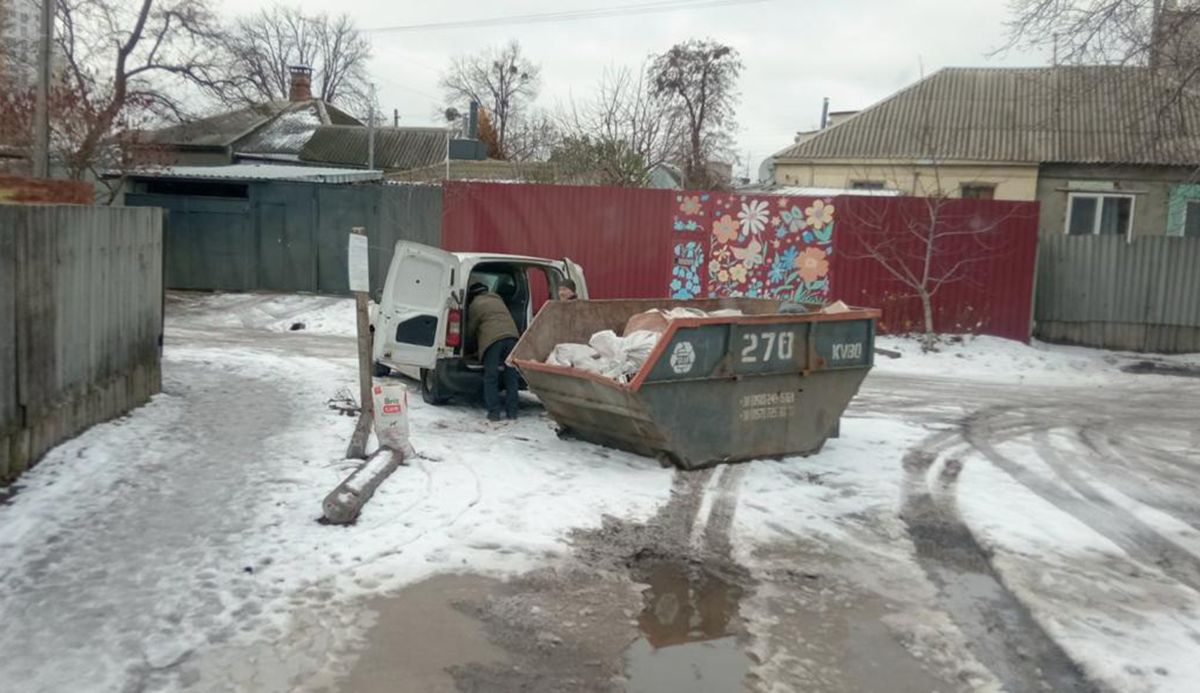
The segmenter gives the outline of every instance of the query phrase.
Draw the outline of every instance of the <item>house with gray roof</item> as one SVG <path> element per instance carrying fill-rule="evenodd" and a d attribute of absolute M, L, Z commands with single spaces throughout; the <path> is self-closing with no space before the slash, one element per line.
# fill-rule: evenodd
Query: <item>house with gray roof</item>
<path fill-rule="evenodd" d="M 846 115 L 824 130 L 805 134 L 772 157 L 774 185 L 869 189 L 894 189 L 917 195 L 1039 201 L 1041 234 L 1200 236 L 1200 186 L 1196 185 L 1200 156 L 1200 96 L 1181 89 L 1167 77 L 1137 66 L 1056 66 L 1039 68 L 947 68 L 934 73 L 862 111 Z"/>
<path fill-rule="evenodd" d="M 246 162 L 270 162 L 297 163 L 301 150 L 318 128 L 324 126 L 363 126 L 362 122 L 334 105 L 312 96 L 307 68 L 293 68 L 289 99 L 257 104 L 150 132 L 140 142 L 155 153 L 152 157 L 174 165 L 225 165 Z"/>

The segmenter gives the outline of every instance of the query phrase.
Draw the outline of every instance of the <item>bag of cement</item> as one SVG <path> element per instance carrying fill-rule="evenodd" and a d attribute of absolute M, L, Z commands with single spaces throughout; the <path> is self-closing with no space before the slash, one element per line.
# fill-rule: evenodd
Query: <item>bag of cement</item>
<path fill-rule="evenodd" d="M 564 343 L 556 346 L 544 362 L 550 365 L 554 365 L 570 367 L 575 367 L 577 363 L 582 363 L 596 359 L 598 355 L 595 349 L 585 344 L 569 343 Z"/>
<path fill-rule="evenodd" d="M 720 309 L 722 310 L 711 311 L 706 314 L 710 317 L 738 317 L 743 315 L 742 310 L 732 309 Z"/>
<path fill-rule="evenodd" d="M 808 305 L 798 302 L 786 301 L 781 304 L 778 312 L 781 314 L 804 314 L 812 312 L 810 307 Z"/>
<path fill-rule="evenodd" d="M 678 307 L 667 311 L 666 316 L 668 320 L 672 319 L 689 318 L 702 318 L 707 317 L 710 315 L 701 309 L 682 307 Z"/>
<path fill-rule="evenodd" d="M 821 312 L 825 314 L 835 314 L 847 312 L 852 309 L 843 302 L 844 301 L 839 300 L 824 307 Z"/>
<path fill-rule="evenodd" d="M 656 309 L 652 309 L 647 311 L 633 315 L 628 320 L 623 331 L 623 335 L 629 335 L 638 331 L 650 331 L 662 334 L 666 330 L 668 321 L 666 314 L 662 310 Z"/>
<path fill-rule="evenodd" d="M 627 334 L 623 339 L 625 351 L 625 363 L 623 369 L 623 374 L 630 378 L 638 371 L 648 358 L 661 337 L 660 333 L 647 330 L 642 330 Z"/>
<path fill-rule="evenodd" d="M 374 421 L 375 430 L 380 446 L 410 456 L 414 454 L 409 438 L 408 407 L 407 389 L 402 383 L 376 380 L 372 386 Z"/>

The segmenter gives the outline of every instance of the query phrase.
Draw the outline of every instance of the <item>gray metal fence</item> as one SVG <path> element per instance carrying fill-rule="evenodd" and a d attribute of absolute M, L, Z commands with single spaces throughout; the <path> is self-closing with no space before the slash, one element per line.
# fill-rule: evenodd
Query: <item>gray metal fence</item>
<path fill-rule="evenodd" d="M 1106 348 L 1171 353 L 1200 351 L 1200 238 L 1142 237 L 1130 243 L 1120 236 L 1060 236 L 1041 239 L 1039 246 L 1035 317 L 1035 335 L 1043 340 Z"/>
<path fill-rule="evenodd" d="M 267 290 L 349 294 L 346 267 L 347 237 L 352 226 L 365 226 L 371 247 L 372 292 L 379 295 L 396 240 L 411 240 L 435 246 L 441 245 L 442 188 L 418 185 L 335 185 L 278 181 L 250 182 L 245 198 L 176 194 L 127 193 L 126 205 L 163 207 L 169 211 L 166 232 L 166 281 L 168 288 L 212 290 Z"/>
<path fill-rule="evenodd" d="M 94 424 L 119 415 L 140 404 L 160 390 L 160 341 L 162 330 L 162 216 L 158 209 L 109 208 L 82 206 L 0 206 L 0 326 L 0 431 L 0 484 L 8 483 L 53 446 Z"/>

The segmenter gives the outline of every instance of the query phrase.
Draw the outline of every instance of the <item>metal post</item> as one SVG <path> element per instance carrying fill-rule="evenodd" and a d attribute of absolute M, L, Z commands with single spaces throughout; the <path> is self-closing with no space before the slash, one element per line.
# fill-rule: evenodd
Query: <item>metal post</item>
<path fill-rule="evenodd" d="M 39 40 L 37 59 L 37 83 L 33 161 L 33 174 L 39 177 L 50 177 L 50 147 L 49 98 L 51 75 L 50 59 L 53 34 L 54 0 L 41 0 Z"/>
<path fill-rule="evenodd" d="M 374 170 L 374 108 L 372 104 L 369 109 L 368 124 L 368 135 L 367 170 Z"/>

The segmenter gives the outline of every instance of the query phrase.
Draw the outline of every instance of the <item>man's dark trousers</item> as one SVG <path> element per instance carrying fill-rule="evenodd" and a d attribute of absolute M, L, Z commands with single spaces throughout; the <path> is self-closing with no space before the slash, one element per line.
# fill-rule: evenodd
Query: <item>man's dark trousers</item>
<path fill-rule="evenodd" d="M 500 369 L 516 344 L 517 339 L 505 338 L 496 341 L 485 350 L 483 361 L 484 369 L 484 399 L 490 418 L 498 418 L 500 411 L 500 399 L 498 389 Z M 509 418 L 516 418 L 518 411 L 518 373 L 514 367 L 504 367 L 505 409 Z"/>

